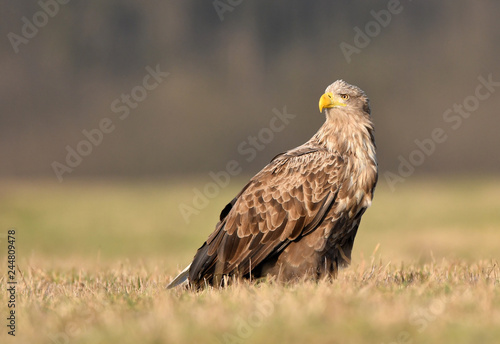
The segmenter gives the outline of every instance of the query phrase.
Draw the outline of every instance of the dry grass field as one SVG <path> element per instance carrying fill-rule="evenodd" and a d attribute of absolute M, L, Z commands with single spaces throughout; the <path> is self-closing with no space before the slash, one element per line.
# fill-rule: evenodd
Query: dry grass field
<path fill-rule="evenodd" d="M 197 293 L 181 290 L 166 290 L 165 286 L 190 260 L 198 247 L 213 229 L 220 210 L 244 183 L 236 179 L 186 224 L 179 211 L 179 204 L 192 202 L 194 188 L 202 189 L 208 178 L 195 180 L 164 182 L 128 182 L 86 181 L 57 183 L 12 180 L 0 182 L 0 309 L 1 317 L 0 343 L 305 343 L 499 343 L 500 336 L 500 180 L 495 178 L 419 179 L 408 180 L 392 193 L 381 179 L 371 210 L 366 213 L 356 239 L 352 267 L 341 271 L 337 280 L 282 285 L 266 282 L 256 284 L 240 283 L 221 290 L 209 289 Z M 8 283 L 7 230 L 16 228 L 16 337 L 8 335 Z"/>

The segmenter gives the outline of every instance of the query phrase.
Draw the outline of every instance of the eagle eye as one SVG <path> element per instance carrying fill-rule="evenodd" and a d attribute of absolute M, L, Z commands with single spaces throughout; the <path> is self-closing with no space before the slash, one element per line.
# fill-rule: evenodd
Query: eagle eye
<path fill-rule="evenodd" d="M 342 94 L 340 95 L 342 99 L 347 100 L 351 97 L 347 94 Z"/>

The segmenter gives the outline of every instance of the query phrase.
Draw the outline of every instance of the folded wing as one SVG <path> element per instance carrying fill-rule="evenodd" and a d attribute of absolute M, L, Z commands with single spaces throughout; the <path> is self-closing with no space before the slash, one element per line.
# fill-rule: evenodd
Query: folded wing
<path fill-rule="evenodd" d="M 243 189 L 223 210 L 215 230 L 197 252 L 189 270 L 189 281 L 196 285 L 213 282 L 215 276 L 238 274 L 242 276 L 250 273 L 287 247 L 290 243 L 315 230 L 323 220 L 327 212 L 335 202 L 340 186 L 341 169 L 344 164 L 341 158 L 316 147 L 306 147 L 302 146 L 277 157 L 251 180 Z"/>

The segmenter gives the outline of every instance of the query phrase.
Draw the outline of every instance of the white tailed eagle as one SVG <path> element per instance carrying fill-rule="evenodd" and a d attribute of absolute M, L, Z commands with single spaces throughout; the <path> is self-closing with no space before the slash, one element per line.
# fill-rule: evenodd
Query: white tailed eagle
<path fill-rule="evenodd" d="M 187 283 L 196 289 L 209 285 L 220 286 L 223 276 L 249 278 L 272 276 L 279 280 L 286 281 L 308 277 L 335 276 L 339 268 L 350 263 L 353 244 L 362 215 L 371 203 L 378 176 L 374 137 L 374 128 L 371 118 L 369 100 L 362 89 L 339 80 L 327 87 L 319 102 L 320 113 L 325 109 L 326 121 L 314 136 L 304 144 L 277 156 L 248 182 L 240 192 L 222 211 L 215 230 L 198 250 L 191 264 L 169 284 L 168 288 Z"/>

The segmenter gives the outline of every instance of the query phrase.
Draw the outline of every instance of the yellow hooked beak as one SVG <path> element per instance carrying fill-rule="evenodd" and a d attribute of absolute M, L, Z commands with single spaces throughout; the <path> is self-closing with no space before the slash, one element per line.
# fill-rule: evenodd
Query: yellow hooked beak
<path fill-rule="evenodd" d="M 346 106 L 346 104 L 345 104 L 335 97 L 332 92 L 328 92 L 324 94 L 320 97 L 319 104 L 319 108 L 320 112 L 322 112 L 324 108 L 330 108 L 338 106 Z"/>

